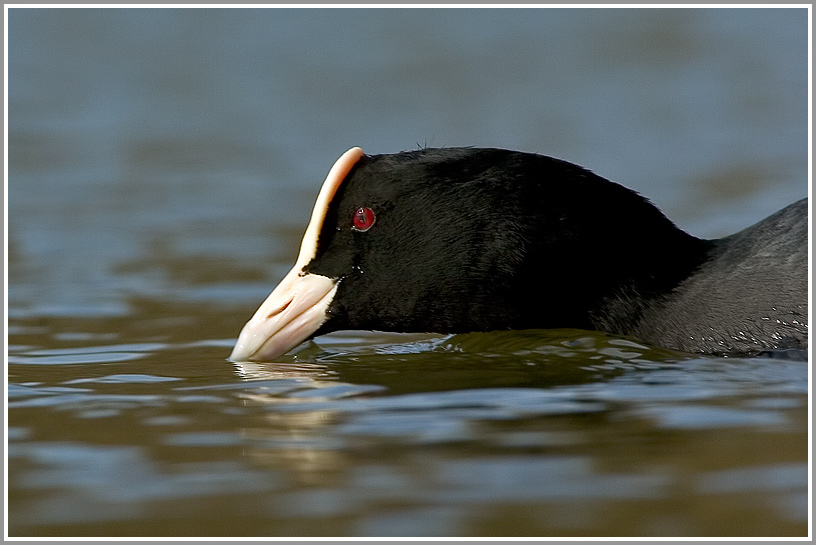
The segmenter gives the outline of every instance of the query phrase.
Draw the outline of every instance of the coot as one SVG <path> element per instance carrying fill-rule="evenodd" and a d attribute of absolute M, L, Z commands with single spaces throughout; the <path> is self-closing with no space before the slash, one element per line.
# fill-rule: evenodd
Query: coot
<path fill-rule="evenodd" d="M 803 199 L 735 235 L 715 240 L 699 239 L 680 230 L 643 196 L 576 165 L 541 155 L 497 149 L 447 148 L 368 156 L 354 147 L 336 161 L 320 191 L 295 265 L 245 326 L 232 353 L 231 360 L 271 360 L 312 337 L 342 329 L 448 333 L 533 328 L 575 328 L 597 330 L 680 351 L 719 354 L 752 354 L 765 350 L 807 347 L 808 199 Z"/>

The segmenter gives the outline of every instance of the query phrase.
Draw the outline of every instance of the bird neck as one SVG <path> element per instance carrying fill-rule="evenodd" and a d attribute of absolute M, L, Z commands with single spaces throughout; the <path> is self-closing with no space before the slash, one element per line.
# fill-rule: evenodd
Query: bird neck
<path fill-rule="evenodd" d="M 625 259 L 625 266 L 617 265 L 617 284 L 590 309 L 589 320 L 594 328 L 610 333 L 624 335 L 632 334 L 651 311 L 664 306 L 670 301 L 682 284 L 697 270 L 711 258 L 712 253 L 716 251 L 716 241 L 698 239 L 675 227 L 672 232 L 656 243 L 648 243 L 639 249 L 635 247 L 636 254 L 629 254 Z"/>

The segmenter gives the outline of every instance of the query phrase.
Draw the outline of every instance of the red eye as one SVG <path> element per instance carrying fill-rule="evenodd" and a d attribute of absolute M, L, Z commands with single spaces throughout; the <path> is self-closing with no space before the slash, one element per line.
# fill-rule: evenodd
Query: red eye
<path fill-rule="evenodd" d="M 375 214 L 369 207 L 359 207 L 354 213 L 352 219 L 353 229 L 364 232 L 371 228 L 375 221 Z"/>

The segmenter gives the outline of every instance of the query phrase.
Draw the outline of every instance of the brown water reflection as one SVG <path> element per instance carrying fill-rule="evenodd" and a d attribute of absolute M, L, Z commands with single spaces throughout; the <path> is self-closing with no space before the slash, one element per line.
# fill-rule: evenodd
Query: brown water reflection
<path fill-rule="evenodd" d="M 451 337 L 340 334 L 307 346 L 276 364 L 231 364 L 224 359 L 230 348 L 220 308 L 142 301 L 131 318 L 116 320 L 50 318 L 13 319 L 10 356 L 10 530 L 12 535 L 801 535 L 807 528 L 807 363 L 769 360 L 683 359 L 623 340 L 574 331 L 536 335 L 528 333 Z"/>

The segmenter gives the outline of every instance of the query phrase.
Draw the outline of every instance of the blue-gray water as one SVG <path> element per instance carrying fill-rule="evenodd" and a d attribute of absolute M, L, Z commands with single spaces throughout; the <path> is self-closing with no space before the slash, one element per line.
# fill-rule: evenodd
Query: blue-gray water
<path fill-rule="evenodd" d="M 808 194 L 807 11 L 803 9 L 651 10 L 429 10 L 104 10 L 9 10 L 8 153 L 8 529 L 11 536 L 512 536 L 654 535 L 659 536 L 799 536 L 808 534 L 808 362 L 784 360 L 695 357 L 588 332 L 559 331 L 447 336 L 344 332 L 321 338 L 272 364 L 232 364 L 225 361 L 240 328 L 293 262 L 316 192 L 333 161 L 351 145 L 382 154 L 424 146 L 493 146 L 545 153 L 586 166 L 649 197 L 683 228 L 704 238 L 729 234 Z"/>

